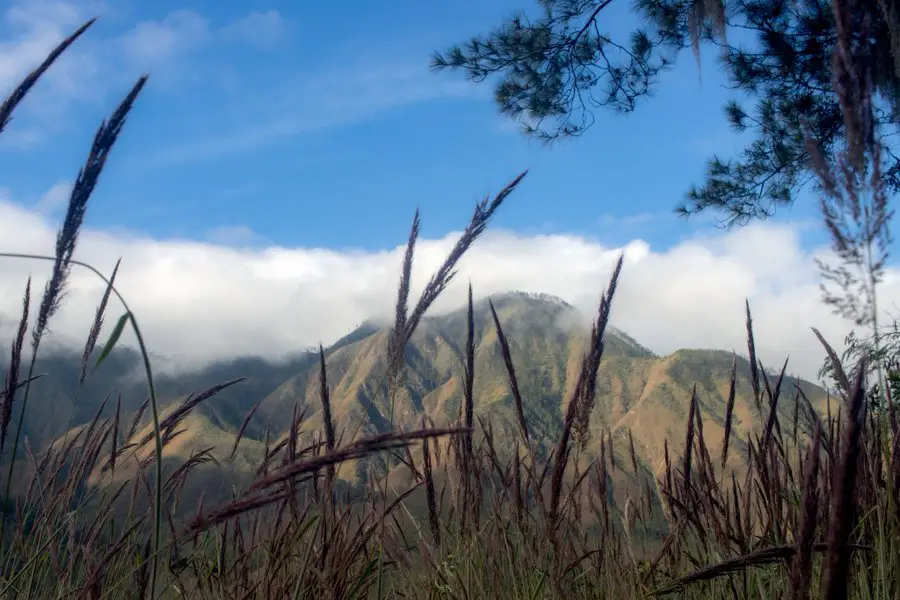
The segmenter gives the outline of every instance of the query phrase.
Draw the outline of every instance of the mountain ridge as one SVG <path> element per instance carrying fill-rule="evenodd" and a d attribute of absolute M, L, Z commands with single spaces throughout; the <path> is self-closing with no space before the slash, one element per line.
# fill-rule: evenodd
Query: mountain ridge
<path fill-rule="evenodd" d="M 684 437 L 689 404 L 695 389 L 709 447 L 722 444 L 724 416 L 732 363 L 737 370 L 732 447 L 737 457 L 746 435 L 761 425 L 751 400 L 750 363 L 728 351 L 709 349 L 681 349 L 660 357 L 626 334 L 611 328 L 605 334 L 605 351 L 598 375 L 596 401 L 588 424 L 589 441 L 583 450 L 585 456 L 598 452 L 601 438 L 613 442 L 612 453 L 621 464 L 628 464 L 632 443 L 643 475 L 634 474 L 639 480 L 658 478 L 666 438 L 676 447 Z M 586 318 L 566 302 L 550 295 L 507 291 L 474 302 L 475 338 L 475 414 L 491 423 L 498 445 L 511 449 L 519 434 L 514 405 L 489 303 L 493 304 L 508 341 L 536 453 L 547 455 L 558 437 L 589 335 Z M 416 429 L 426 420 L 438 426 L 455 423 L 461 410 L 467 307 L 424 318 L 405 350 L 402 385 L 394 403 L 389 403 L 380 385 L 387 367 L 386 349 L 390 328 L 366 321 L 324 350 L 333 419 L 342 441 L 395 428 Z M 323 430 L 318 353 L 307 352 L 284 363 L 272 363 L 256 356 L 211 364 L 195 373 L 157 377 L 162 414 L 170 411 L 189 394 L 238 377 L 249 378 L 198 405 L 174 453 L 183 459 L 206 447 L 214 447 L 217 459 L 223 461 L 248 411 L 256 405 L 256 412 L 244 428 L 242 444 L 255 456 L 268 437 L 274 443 L 287 437 L 294 414 L 304 414 L 299 439 L 305 444 L 313 443 Z M 98 372 L 88 377 L 89 397 L 104 397 L 104 390 L 123 386 L 121 375 L 138 356 L 126 349 L 115 349 Z M 75 354 L 68 363 L 57 355 L 55 366 L 67 376 L 34 383 L 38 398 L 68 393 L 64 380 L 75 381 Z M 136 379 L 123 387 L 123 420 L 128 421 L 146 397 L 145 382 Z M 800 385 L 815 407 L 821 407 L 825 392 L 815 384 L 787 377 L 782 389 Z M 25 432 L 42 445 L 55 436 L 31 419 Z M 77 426 L 93 417 L 99 402 L 81 407 L 71 425 Z M 350 463 L 339 474 L 352 483 L 359 479 L 361 464 Z M 793 411 L 793 401 L 781 401 L 779 410 Z M 111 415 L 116 403 L 109 402 L 102 417 Z M 150 417 L 145 413 L 141 430 L 146 432 Z M 675 457 L 679 448 L 669 448 Z"/>

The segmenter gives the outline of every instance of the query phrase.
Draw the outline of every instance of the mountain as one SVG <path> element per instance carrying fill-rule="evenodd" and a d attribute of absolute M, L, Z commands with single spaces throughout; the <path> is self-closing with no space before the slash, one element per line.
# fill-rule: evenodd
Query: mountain
<path fill-rule="evenodd" d="M 519 382 L 526 404 L 526 417 L 531 427 L 545 436 L 555 436 L 562 424 L 561 399 L 569 395 L 575 380 L 586 338 L 585 321 L 572 307 L 559 300 L 523 294 L 512 293 L 491 297 L 508 339 Z M 465 358 L 466 309 L 461 310 L 423 320 L 406 349 L 403 388 L 395 403 L 393 426 L 409 428 L 418 426 L 424 416 L 440 426 L 457 419 L 462 399 L 462 368 Z M 370 432 L 383 432 L 391 428 L 390 408 L 381 385 L 387 366 L 386 350 L 389 330 L 368 327 L 350 334 L 353 340 L 328 353 L 326 362 L 333 412 L 338 423 L 362 424 Z M 493 321 L 486 300 L 475 305 L 475 412 L 505 430 L 514 431 L 513 413 L 514 407 Z M 318 401 L 318 367 L 314 366 L 288 379 L 264 402 L 272 410 L 283 414 L 299 399 L 307 409 L 306 422 L 310 431 L 321 428 L 321 411 Z M 630 360 L 653 359 L 652 353 L 621 333 L 612 331 L 606 338 L 606 354 Z"/>
<path fill-rule="evenodd" d="M 584 455 L 598 452 L 601 437 L 613 441 L 618 477 L 628 487 L 651 481 L 662 472 L 664 443 L 668 439 L 673 457 L 679 456 L 692 392 L 696 389 L 707 444 L 714 453 L 723 441 L 726 405 L 733 354 L 717 350 L 684 349 L 659 357 L 620 330 L 609 329 L 605 338 L 605 350 L 597 381 L 597 394 Z M 417 428 L 426 417 L 439 427 L 454 422 L 460 413 L 466 337 L 466 308 L 424 319 L 406 348 L 402 386 L 391 408 L 383 385 L 389 329 L 366 322 L 326 350 L 326 368 L 334 420 L 344 441 L 368 433 L 385 432 L 392 427 Z M 170 460 L 183 459 L 202 448 L 210 448 L 220 462 L 226 457 L 248 410 L 263 399 L 244 433 L 239 460 L 230 468 L 234 477 L 249 477 L 262 454 L 268 425 L 271 441 L 286 437 L 295 410 L 303 415 L 300 440 L 309 444 L 323 431 L 317 354 L 304 353 L 278 364 L 251 357 L 211 365 L 199 372 L 156 378 L 163 417 L 189 394 L 238 377 L 248 378 L 198 405 L 184 426 L 186 430 L 165 453 Z M 561 300 L 549 296 L 512 292 L 491 297 L 509 343 L 524 404 L 524 413 L 538 453 L 546 456 L 558 438 L 589 335 L 589 319 Z M 147 397 L 138 356 L 126 350 L 115 350 L 79 393 L 75 393 L 80 357 L 55 353 L 40 361 L 38 371 L 46 376 L 35 383 L 25 430 L 34 448 L 41 448 L 66 430 L 69 412 L 74 426 L 90 421 L 105 397 L 104 416 L 112 415 L 120 393 L 125 424 Z M 510 449 L 519 436 L 514 405 L 488 301 L 475 304 L 475 414 L 492 425 L 498 448 Z M 738 357 L 731 461 L 736 464 L 743 460 L 743 441 L 748 433 L 763 426 L 753 404 L 749 362 Z M 808 382 L 786 378 L 779 408 L 791 422 L 797 385 L 818 410 L 824 410 L 825 390 Z M 356 465 L 349 465 L 339 473 L 352 482 L 356 478 Z M 142 434 L 151 430 L 145 413 Z M 637 459 L 632 464 L 630 433 Z"/>
<path fill-rule="evenodd" d="M 64 433 L 69 426 L 76 426 L 89 422 L 105 402 L 100 416 L 111 416 L 115 411 L 117 401 L 122 400 L 122 415 L 129 416 L 136 412 L 149 395 L 140 354 L 127 348 L 118 348 L 111 352 L 98 369 L 91 371 L 100 350 L 96 351 L 88 364 L 88 374 L 82 388 L 78 386 L 82 357 L 69 349 L 51 348 L 40 353 L 34 373 L 37 378 L 32 384 L 22 430 L 34 448 L 42 448 L 54 438 Z M 317 354 L 303 352 L 277 364 L 258 357 L 243 357 L 215 363 L 195 371 L 173 375 L 158 372 L 153 375 L 156 391 L 161 407 L 169 406 L 192 393 L 197 393 L 218 384 L 241 377 L 246 380 L 219 393 L 216 402 L 200 404 L 196 410 L 217 427 L 226 429 L 241 422 L 247 412 L 261 397 L 265 397 L 296 372 L 316 363 Z M 252 435 L 262 435 L 263 424 L 251 422 L 247 431 Z M 21 411 L 23 391 L 16 396 L 13 424 Z M 27 373 L 27 362 L 20 373 L 20 379 L 24 380 Z"/>
<path fill-rule="evenodd" d="M 718 350 L 685 349 L 659 357 L 626 334 L 613 328 L 606 332 L 604 357 L 598 375 L 595 407 L 590 420 L 590 440 L 586 453 L 597 452 L 601 436 L 608 430 L 621 465 L 631 464 L 629 436 L 631 432 L 639 464 L 652 474 L 661 474 L 664 442 L 668 438 L 673 456 L 679 455 L 692 393 L 695 385 L 708 444 L 712 449 L 722 444 L 733 354 Z M 566 302 L 543 295 L 511 293 L 491 297 L 509 343 L 529 429 L 542 453 L 546 453 L 559 437 L 566 407 L 576 382 L 588 335 L 587 320 Z M 454 422 L 460 411 L 466 328 L 466 309 L 425 319 L 406 348 L 403 388 L 394 402 L 394 427 L 415 428 L 425 416 L 439 426 Z M 387 366 L 386 353 L 388 330 L 371 328 L 351 334 L 352 341 L 329 353 L 326 362 L 333 416 L 348 434 L 359 428 L 371 433 L 389 430 L 391 411 L 381 384 Z M 519 435 L 506 371 L 488 304 L 487 300 L 475 304 L 475 414 L 490 421 L 500 444 L 512 443 Z M 319 398 L 318 365 L 290 377 L 263 402 L 275 413 L 287 416 L 295 401 L 305 410 L 304 432 L 322 431 L 322 413 Z M 748 432 L 762 426 L 753 401 L 749 362 L 738 357 L 732 446 L 737 461 Z M 786 392 L 778 405 L 789 423 L 793 417 L 795 385 L 799 387 L 817 410 L 824 410 L 825 390 L 811 383 L 786 376 L 781 388 Z"/>

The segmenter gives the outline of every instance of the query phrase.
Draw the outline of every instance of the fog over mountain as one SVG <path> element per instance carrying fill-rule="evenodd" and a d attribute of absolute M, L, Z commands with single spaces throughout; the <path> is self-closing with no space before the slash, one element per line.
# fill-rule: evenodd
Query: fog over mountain
<path fill-rule="evenodd" d="M 612 324 L 661 355 L 686 346 L 744 351 L 744 299 L 751 301 L 760 355 L 766 363 L 779 364 L 789 355 L 791 372 L 814 379 L 824 355 L 809 327 L 817 327 L 837 346 L 853 325 L 836 316 L 821 301 L 814 259 L 828 252 L 804 249 L 804 229 L 793 224 L 756 223 L 734 231 L 715 231 L 660 250 L 639 239 L 617 248 L 596 239 L 571 234 L 528 235 L 491 228 L 462 261 L 459 274 L 433 308 L 431 314 L 449 313 L 465 303 L 466 283 L 471 280 L 476 298 L 514 290 L 554 295 L 573 305 L 587 320 L 593 314 L 617 256 L 624 251 L 626 259 L 612 311 Z M 393 312 L 403 247 L 378 251 L 287 248 L 270 245 L 230 246 L 205 242 L 153 238 L 125 232 L 106 232 L 87 229 L 80 238 L 77 257 L 108 273 L 118 256 L 124 257 L 116 283 L 136 313 L 151 351 L 170 360 L 160 363 L 159 369 L 193 369 L 217 360 L 249 355 L 278 360 L 319 343 L 331 344 L 361 322 L 388 324 Z M 54 342 L 80 349 L 103 290 L 103 283 L 87 271 L 75 268 L 62 308 L 51 324 Z M 0 337 L 10 340 L 21 308 L 25 279 L 31 274 L 35 292 L 41 289 L 50 269 L 47 262 L 6 260 L 0 275 Z M 0 232 L 9 248 L 40 253 L 52 247 L 56 225 L 46 218 L 8 202 L 0 202 Z M 458 237 L 452 233 L 441 238 L 419 240 L 414 266 L 412 295 L 414 299 Z M 900 280 L 895 269 L 889 268 L 880 292 L 887 311 L 900 297 Z M 122 309 L 113 301 L 102 340 Z M 120 343 L 134 347 L 133 335 L 127 330 Z"/>

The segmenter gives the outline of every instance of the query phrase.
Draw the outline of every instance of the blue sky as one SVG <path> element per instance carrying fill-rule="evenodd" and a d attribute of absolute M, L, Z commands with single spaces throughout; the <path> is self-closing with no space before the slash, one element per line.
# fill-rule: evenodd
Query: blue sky
<path fill-rule="evenodd" d="M 758 349 L 776 365 L 789 353 L 799 374 L 814 375 L 822 355 L 808 327 L 816 326 L 838 345 L 850 327 L 821 305 L 814 259 L 827 256 L 813 203 L 808 199 L 770 221 L 731 231 L 715 229 L 710 219 L 682 220 L 672 213 L 692 182 L 701 184 L 705 161 L 716 151 L 727 157 L 744 143 L 729 130 L 721 108 L 733 93 L 723 87 L 712 52 L 703 53 L 702 79 L 690 52 L 662 78 L 655 94 L 629 116 L 599 110 L 595 126 L 581 138 L 549 147 L 523 137 L 497 113 L 489 86 L 475 86 L 458 74 L 429 71 L 429 53 L 488 30 L 532 0 L 365 3 L 219 1 L 8 0 L 0 6 L 0 93 L 8 92 L 57 43 L 90 16 L 101 17 L 39 84 L 0 139 L 0 248 L 23 252 L 49 252 L 71 185 L 96 129 L 142 72 L 151 74 L 90 204 L 77 256 L 105 270 L 123 258 L 118 284 L 140 318 L 152 349 L 190 364 L 247 353 L 277 358 L 295 349 L 336 339 L 367 317 L 390 314 L 404 244 L 414 210 L 420 207 L 424 226 L 413 276 L 414 292 L 424 284 L 470 216 L 474 202 L 497 191 L 524 168 L 531 172 L 461 266 L 461 275 L 435 310 L 453 309 L 464 301 L 466 279 L 472 281 L 478 296 L 513 289 L 557 294 L 591 315 L 618 253 L 628 255 L 612 322 L 660 353 L 687 346 L 744 349 L 743 302 L 748 298 L 754 308 Z M 80 343 L 103 287 L 96 279 L 75 271 L 66 304 L 51 327 L 59 340 Z M 27 275 L 41 285 L 46 265 L 7 263 L 0 275 L 0 335 L 7 336 Z M 627 5 L 612 4 L 603 28 L 615 35 L 629 32 Z M 900 277 L 892 266 L 884 286 L 882 307 L 900 304 Z"/>
<path fill-rule="evenodd" d="M 531 0 L 493 2 L 391 3 L 390 10 L 374 3 L 212 2 L 129 2 L 79 6 L 79 16 L 99 14 L 101 19 L 72 50 L 119 53 L 120 60 L 97 57 L 96 93 L 75 98 L 52 130 L 45 133 L 26 111 L 10 132 L 12 143 L 2 143 L 4 183 L 20 199 L 38 199 L 54 181 L 72 179 L 97 124 L 144 69 L 152 74 L 89 211 L 88 223 L 98 227 L 119 227 L 165 237 L 200 239 L 252 231 L 260 238 L 278 244 L 375 249 L 393 245 L 404 238 L 414 207 L 421 207 L 425 235 L 439 235 L 463 224 L 475 200 L 498 189 L 523 168 L 532 172 L 498 220 L 498 224 L 522 232 L 572 232 L 619 241 L 639 233 L 655 244 L 671 245 L 696 227 L 670 214 L 692 182 L 701 183 L 705 160 L 715 151 L 727 155 L 741 143 L 729 130 L 720 108 L 732 93 L 724 88 L 712 55 L 704 54 L 703 84 L 689 52 L 662 80 L 655 95 L 628 116 L 599 110 L 596 125 L 583 138 L 549 146 L 524 138 L 496 112 L 489 86 L 475 86 L 455 72 L 431 73 L 428 68 L 429 53 L 491 28 L 518 8 L 534 6 Z M 70 30 L 76 19 L 64 20 L 64 10 L 40 2 L 29 10 Z M 604 26 L 612 33 L 627 34 L 631 19 L 623 10 L 611 10 Z M 7 40 L 27 33 L 27 25 L 8 16 L 2 32 Z M 40 136 L 26 146 L 14 145 L 16 133 Z M 78 68 L 64 57 L 57 67 L 68 74 Z"/>

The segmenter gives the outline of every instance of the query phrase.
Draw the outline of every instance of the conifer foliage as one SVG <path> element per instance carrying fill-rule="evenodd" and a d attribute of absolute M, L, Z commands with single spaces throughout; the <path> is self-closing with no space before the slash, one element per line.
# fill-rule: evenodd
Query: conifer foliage
<path fill-rule="evenodd" d="M 817 184 L 805 135 L 809 133 L 828 161 L 833 161 L 845 143 L 844 118 L 832 82 L 832 58 L 836 36 L 831 0 L 634 0 L 632 5 L 641 25 L 626 39 L 617 39 L 606 32 L 616 27 L 609 12 L 613 0 L 538 0 L 536 10 L 512 17 L 486 34 L 432 56 L 433 69 L 462 71 L 475 83 L 491 80 L 500 111 L 520 121 L 525 134 L 549 140 L 580 135 L 595 123 L 596 111 L 605 108 L 627 112 L 638 109 L 642 99 L 655 90 L 661 74 L 689 47 L 699 59 L 702 45 L 714 50 L 735 96 L 723 109 L 732 128 L 750 133 L 747 144 L 732 158 L 710 157 L 704 182 L 691 188 L 678 211 L 685 215 L 714 211 L 728 226 L 773 215 L 779 206 L 791 204 L 802 187 Z M 858 70 L 872 73 L 875 96 L 874 124 L 885 145 L 885 183 L 890 193 L 900 190 L 900 160 L 889 143 L 896 128 L 895 108 L 900 90 L 889 24 L 900 16 L 896 0 L 856 2 L 850 20 L 857 60 L 866 62 Z"/>

